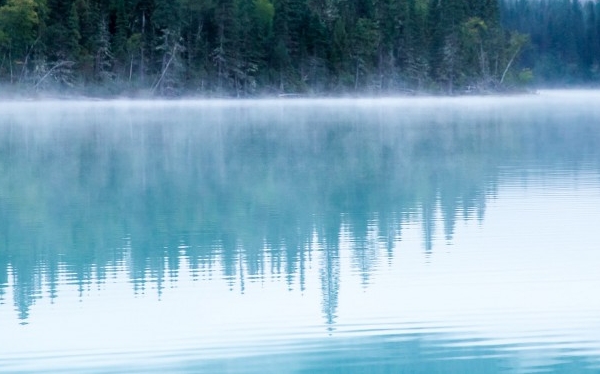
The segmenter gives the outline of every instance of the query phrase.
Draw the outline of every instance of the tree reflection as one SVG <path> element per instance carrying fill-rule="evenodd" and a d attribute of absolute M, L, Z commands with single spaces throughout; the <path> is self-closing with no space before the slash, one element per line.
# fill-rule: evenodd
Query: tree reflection
<path fill-rule="evenodd" d="M 594 125 L 583 120 L 567 126 L 541 114 L 526 125 L 505 116 L 461 116 L 451 110 L 432 116 L 417 112 L 408 115 L 391 107 L 377 117 L 368 111 L 323 109 L 317 115 L 292 106 L 284 113 L 273 110 L 265 114 L 237 107 L 199 112 L 190 109 L 168 114 L 159 110 L 151 119 L 141 113 L 115 117 L 101 111 L 68 119 L 58 116 L 35 125 L 8 118 L 0 126 L 0 302 L 4 302 L 7 286 L 12 283 L 15 304 L 22 320 L 27 320 L 30 308 L 39 297 L 59 297 L 61 273 L 76 279 L 81 295 L 93 283 L 103 284 L 109 271 L 128 271 L 134 293 L 157 292 L 160 298 L 186 265 L 195 280 L 227 279 L 230 289 L 244 293 L 246 283 L 273 277 L 285 282 L 290 290 L 306 288 L 307 267 L 319 266 L 323 316 L 331 329 L 335 323 L 341 272 L 340 247 L 344 241 L 351 243 L 352 265 L 366 288 L 374 268 L 384 259 L 393 258 L 395 244 L 402 239 L 402 228 L 417 221 L 421 226 L 424 254 L 433 255 L 438 227 L 443 227 L 443 238 L 451 243 L 457 219 L 484 219 L 486 200 L 495 196 L 502 166 L 539 165 L 550 170 L 565 161 L 575 165 L 600 165 L 600 134 Z"/>

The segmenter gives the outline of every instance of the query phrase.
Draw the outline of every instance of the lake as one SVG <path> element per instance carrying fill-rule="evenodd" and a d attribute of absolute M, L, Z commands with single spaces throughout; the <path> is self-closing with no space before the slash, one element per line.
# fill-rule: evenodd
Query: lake
<path fill-rule="evenodd" d="M 115 373 L 126 372 L 279 373 L 591 373 L 600 371 L 600 124 L 600 91 L 543 91 L 535 95 L 498 97 L 202 101 L 41 101 L 0 103 L 0 372 Z"/>

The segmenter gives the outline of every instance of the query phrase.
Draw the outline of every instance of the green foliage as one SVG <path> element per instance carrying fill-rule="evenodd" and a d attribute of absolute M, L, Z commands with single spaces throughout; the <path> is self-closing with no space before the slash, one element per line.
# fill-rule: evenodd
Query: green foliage
<path fill-rule="evenodd" d="M 377 24 L 373 20 L 366 18 L 359 18 L 357 22 L 354 30 L 351 36 L 351 51 L 355 66 L 354 89 L 358 90 L 361 76 L 368 76 L 372 70 L 376 63 L 376 55 L 379 39 Z M 368 87 L 368 80 L 361 86 Z"/>
<path fill-rule="evenodd" d="M 573 1 L 551 2 L 533 2 L 518 0 L 389 0 L 247 0 L 6 0 L 0 7 L 0 80 L 32 85 L 37 89 L 55 85 L 86 91 L 93 86 L 110 84 L 114 92 L 192 93 L 244 96 L 265 93 L 298 93 L 355 92 L 384 93 L 431 90 L 452 93 L 474 86 L 481 90 L 493 90 L 509 81 L 514 82 L 519 71 L 527 67 L 535 71 L 536 80 L 551 77 L 580 81 L 594 79 L 600 73 L 600 7 L 599 3 Z M 522 39 L 531 34 L 530 43 Z"/>
<path fill-rule="evenodd" d="M 257 18 L 259 22 L 263 27 L 270 28 L 272 25 L 274 14 L 274 7 L 272 3 L 268 0 L 254 0 L 255 9 Z"/>
<path fill-rule="evenodd" d="M 46 11 L 46 6 L 44 0 L 8 0 L 4 5 L 0 6 L 0 55 L 3 55 L 0 65 L 0 79 L 5 78 L 11 83 L 24 81 L 28 79 L 28 72 L 30 68 L 34 68 L 38 65 L 30 62 L 39 50 L 41 43 L 38 43 L 43 30 Z"/>
<path fill-rule="evenodd" d="M 534 72 L 533 82 L 542 85 L 571 84 L 598 84 L 598 68 L 600 64 L 600 1 L 595 0 L 585 1 L 578 0 L 566 1 L 538 1 L 506 0 L 501 2 L 502 24 L 507 30 L 515 30 L 524 35 L 529 35 L 529 41 L 523 51 L 522 56 L 516 64 L 516 70 L 529 69 Z"/>
<path fill-rule="evenodd" d="M 522 85 L 526 85 L 530 83 L 534 79 L 534 75 L 532 70 L 528 68 L 526 68 L 521 70 L 518 74 L 518 82 Z"/>
<path fill-rule="evenodd" d="M 38 13 L 39 5 L 33 0 L 8 0 L 6 4 L 0 8 L 0 47 L 11 51 L 21 57 L 25 55 L 26 51 L 36 39 L 40 20 Z"/>

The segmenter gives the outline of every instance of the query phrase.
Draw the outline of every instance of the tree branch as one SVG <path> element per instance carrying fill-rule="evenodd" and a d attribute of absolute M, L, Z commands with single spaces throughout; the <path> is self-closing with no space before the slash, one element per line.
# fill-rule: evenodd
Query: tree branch
<path fill-rule="evenodd" d="M 19 83 L 21 83 L 22 80 L 26 69 L 29 57 L 31 54 L 36 44 L 40 41 L 41 37 L 41 35 L 40 34 L 37 38 L 28 49 L 28 51 L 25 57 L 23 65 L 19 79 Z"/>
<path fill-rule="evenodd" d="M 62 66 L 68 65 L 72 65 L 75 63 L 71 61 L 61 61 L 57 63 L 34 85 L 34 89 L 37 89 L 40 84 L 50 75 L 53 71 Z"/>
<path fill-rule="evenodd" d="M 500 85 L 502 85 L 506 75 L 512 64 L 514 60 L 520 51 L 521 47 L 518 47 L 512 56 L 507 65 L 501 77 L 500 81 Z"/>
<path fill-rule="evenodd" d="M 175 56 L 177 45 L 175 45 L 173 49 L 173 51 L 165 67 L 162 72 L 161 76 L 153 87 L 151 91 L 153 94 L 158 86 L 159 86 L 163 79 L 169 67 Z"/>

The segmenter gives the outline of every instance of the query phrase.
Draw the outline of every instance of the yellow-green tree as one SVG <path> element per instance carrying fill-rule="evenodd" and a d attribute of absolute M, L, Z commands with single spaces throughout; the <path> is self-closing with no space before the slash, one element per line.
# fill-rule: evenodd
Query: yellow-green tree
<path fill-rule="evenodd" d="M 3 56 L 2 60 L 8 63 L 0 66 L 0 75 L 6 68 L 12 84 L 17 78 L 17 73 L 21 78 L 27 66 L 28 60 L 40 34 L 41 16 L 45 10 L 45 2 L 42 0 L 8 0 L 5 5 L 0 7 L 0 52 Z"/>

